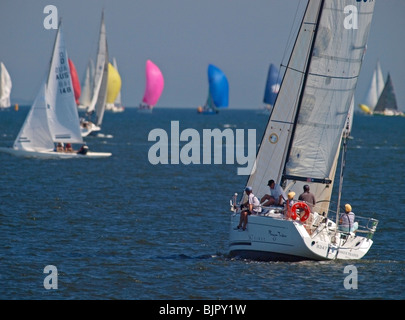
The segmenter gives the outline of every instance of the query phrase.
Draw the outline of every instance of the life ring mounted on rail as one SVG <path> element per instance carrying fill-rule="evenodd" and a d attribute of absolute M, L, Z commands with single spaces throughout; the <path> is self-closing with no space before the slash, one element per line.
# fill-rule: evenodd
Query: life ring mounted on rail
<path fill-rule="evenodd" d="M 297 214 L 297 210 L 304 210 L 304 214 L 301 216 L 300 221 L 303 222 L 304 222 L 309 218 L 310 214 L 311 211 L 309 206 L 304 202 L 296 202 L 292 207 L 292 209 L 291 209 L 294 216 L 298 215 Z"/>

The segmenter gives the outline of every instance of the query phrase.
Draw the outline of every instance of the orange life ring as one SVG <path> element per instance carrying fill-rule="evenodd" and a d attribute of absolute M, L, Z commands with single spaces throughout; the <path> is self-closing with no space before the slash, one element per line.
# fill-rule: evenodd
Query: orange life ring
<path fill-rule="evenodd" d="M 302 222 L 306 221 L 309 217 L 311 211 L 309 206 L 304 202 L 296 202 L 292 207 L 292 211 L 294 215 L 298 214 L 296 213 L 297 209 L 302 210 L 304 210 L 304 214 L 301 218 L 300 221 Z"/>

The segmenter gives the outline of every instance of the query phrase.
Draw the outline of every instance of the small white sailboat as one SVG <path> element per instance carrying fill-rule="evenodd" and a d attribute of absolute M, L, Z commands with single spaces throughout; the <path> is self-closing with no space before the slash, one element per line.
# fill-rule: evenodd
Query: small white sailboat
<path fill-rule="evenodd" d="M 78 108 L 82 111 L 86 111 L 89 106 L 90 106 L 92 97 L 93 96 L 94 78 L 94 60 L 90 59 L 87 66 L 83 81 L 81 87 L 82 87 L 81 94 L 79 99 L 79 103 Z"/>
<path fill-rule="evenodd" d="M 395 116 L 403 115 L 403 112 L 399 111 L 398 108 L 396 97 L 395 93 L 390 74 L 388 73 L 386 82 L 385 83 L 384 88 L 378 100 L 377 104 L 374 109 L 373 113 L 374 115 Z"/>
<path fill-rule="evenodd" d="M 86 118 L 80 120 L 81 130 L 83 137 L 101 130 L 101 125 L 103 120 L 106 104 L 108 77 L 108 52 L 106 34 L 106 30 L 104 20 L 104 13 L 103 11 L 101 21 L 98 48 L 94 78 L 94 84 L 92 92 L 92 98 L 90 104 L 87 109 Z"/>
<path fill-rule="evenodd" d="M 10 75 L 7 70 L 3 62 L 0 62 L 0 109 L 5 109 L 10 107 L 11 105 L 10 98 L 12 86 L 12 83 Z"/>
<path fill-rule="evenodd" d="M 92 158 L 109 157 L 112 153 L 92 152 L 84 145 L 80 130 L 78 113 L 76 104 L 71 76 L 61 23 L 59 23 L 47 79 L 43 82 L 36 98 L 14 143 L 13 147 L 9 148 L 0 148 L 0 151 L 8 153 L 17 156 L 53 159 L 78 158 Z M 83 147 L 77 151 L 69 150 L 58 150 L 57 145 L 64 144 L 79 144 Z"/>
<path fill-rule="evenodd" d="M 267 181 L 271 179 L 281 186 L 286 194 L 292 192 L 298 195 L 302 193 L 304 185 L 309 185 L 317 203 L 311 208 L 304 202 L 297 201 L 292 207 L 269 206 L 263 213 L 249 215 L 246 230 L 238 228 L 240 217 L 236 194 L 231 202 L 231 218 L 229 251 L 231 256 L 259 260 L 282 260 L 291 261 L 308 260 L 361 259 L 369 250 L 373 243 L 372 238 L 378 223 L 376 219 L 357 216 L 358 230 L 345 231 L 339 226 L 340 207 L 347 141 L 344 132 L 363 58 L 374 9 L 374 1 L 358 2 L 346 0 L 309 0 L 283 79 L 273 110 L 263 136 L 252 171 L 247 182 L 256 196 L 261 197 L 269 193 Z M 345 7 L 349 5 L 356 8 L 358 28 L 347 30 L 343 24 L 347 15 Z M 332 192 L 341 151 L 341 168 L 338 193 L 333 204 Z M 240 203 L 244 203 L 247 199 L 246 195 L 241 198 Z"/>
<path fill-rule="evenodd" d="M 379 60 L 378 60 L 371 79 L 368 89 L 364 98 L 363 103 L 359 104 L 359 108 L 366 114 L 372 114 L 373 111 L 384 88 L 384 83 L 382 71 L 381 66 Z"/>
<path fill-rule="evenodd" d="M 121 101 L 121 85 L 122 81 L 118 70 L 117 63 L 115 57 L 113 59 L 113 64 L 109 66 L 109 74 L 107 92 L 106 111 L 109 111 L 115 113 L 123 112 L 125 109 Z"/>

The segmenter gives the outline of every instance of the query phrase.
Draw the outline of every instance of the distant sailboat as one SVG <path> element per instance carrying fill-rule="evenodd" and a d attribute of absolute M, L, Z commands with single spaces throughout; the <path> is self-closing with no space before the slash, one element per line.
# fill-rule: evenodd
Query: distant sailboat
<path fill-rule="evenodd" d="M 81 93 L 81 89 L 80 82 L 78 76 L 77 71 L 73 62 L 70 58 L 68 61 L 71 75 L 72 83 L 74 91 L 75 100 L 77 105 L 79 104 L 79 100 Z"/>
<path fill-rule="evenodd" d="M 111 153 L 89 152 L 84 145 L 80 130 L 78 112 L 74 97 L 74 93 L 66 49 L 61 24 L 60 22 L 57 32 L 47 79 L 43 82 L 36 98 L 14 143 L 13 148 L 0 148 L 0 151 L 8 153 L 17 156 L 27 157 L 48 158 L 52 159 L 57 158 L 76 158 L 107 157 L 111 156 Z M 83 147 L 76 152 L 59 150 L 56 145 L 68 144 L 79 144 Z"/>
<path fill-rule="evenodd" d="M 106 107 L 106 111 L 110 111 L 115 113 L 118 112 L 123 112 L 124 108 L 121 103 L 121 87 L 122 83 L 120 75 L 118 71 L 116 60 L 117 59 L 113 58 L 113 65 L 109 64 L 108 82 L 107 91 Z"/>
<path fill-rule="evenodd" d="M 362 104 L 359 104 L 359 108 L 366 114 L 372 114 L 373 111 L 384 88 L 384 83 L 383 76 L 379 60 L 377 63 L 372 76 L 369 86 Z"/>
<path fill-rule="evenodd" d="M 102 14 L 99 39 L 97 57 L 94 78 L 93 94 L 90 105 L 87 109 L 86 116 L 87 119 L 81 119 L 82 136 L 86 136 L 90 134 L 101 130 L 101 125 L 103 120 L 106 103 L 108 76 L 108 52 L 106 34 L 106 30 L 104 20 L 104 11 Z"/>
<path fill-rule="evenodd" d="M 90 59 L 87 66 L 83 81 L 81 86 L 82 88 L 78 106 L 79 110 L 87 110 L 91 103 L 92 95 L 93 97 L 94 77 L 94 60 Z"/>
<path fill-rule="evenodd" d="M 271 113 L 272 110 L 281 84 L 281 77 L 278 68 L 273 64 L 271 64 L 269 68 L 266 83 L 263 100 L 264 105 L 265 103 L 264 110 L 267 112 Z"/>
<path fill-rule="evenodd" d="M 154 64 L 151 60 L 147 60 L 146 65 L 145 73 L 146 77 L 146 84 L 143 98 L 138 110 L 141 111 L 146 111 L 151 112 L 158 101 L 163 91 L 164 85 L 164 79 L 161 71 L 156 64 Z"/>
<path fill-rule="evenodd" d="M 388 73 L 387 79 L 383 90 L 374 109 L 373 114 L 376 115 L 395 116 L 402 115 L 404 114 L 400 111 L 398 109 L 395 93 L 390 74 Z"/>
<path fill-rule="evenodd" d="M 0 62 L 0 109 L 2 109 L 9 108 L 11 105 L 10 98 L 12 86 L 12 83 L 10 75 L 7 70 L 3 62 Z"/>
<path fill-rule="evenodd" d="M 208 96 L 205 104 L 202 108 L 200 105 L 197 109 L 197 112 L 203 114 L 213 114 L 218 113 L 220 108 L 224 108 L 228 107 L 229 101 L 229 87 L 228 80 L 224 72 L 220 69 L 214 65 L 210 64 L 207 71 L 208 75 L 208 81 L 209 85 Z"/>

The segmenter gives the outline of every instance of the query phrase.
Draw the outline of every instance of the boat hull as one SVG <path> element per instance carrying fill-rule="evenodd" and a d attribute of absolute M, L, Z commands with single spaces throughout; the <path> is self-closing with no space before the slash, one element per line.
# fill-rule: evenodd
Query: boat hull
<path fill-rule="evenodd" d="M 320 225 L 317 230 L 310 235 L 307 230 L 308 227 L 299 221 L 286 220 L 281 216 L 270 217 L 268 216 L 249 216 L 249 221 L 245 231 L 235 228 L 239 223 L 239 214 L 235 214 L 231 217 L 230 240 L 229 253 L 231 257 L 235 257 L 263 261 L 290 261 L 313 260 L 320 261 L 324 260 L 345 259 L 360 259 L 366 254 L 373 243 L 371 239 L 355 235 L 349 236 L 345 234 L 335 233 L 331 228 L 329 231 L 326 225 Z"/>
<path fill-rule="evenodd" d="M 86 127 L 82 127 L 82 125 L 80 129 L 81 131 L 81 136 L 84 137 L 91 135 L 95 135 L 97 132 L 101 131 L 101 128 L 98 126 L 90 122 L 89 121 Z"/>
<path fill-rule="evenodd" d="M 104 158 L 109 157 L 113 154 L 104 152 L 93 152 L 89 151 L 85 154 L 79 154 L 75 152 L 67 152 L 45 151 L 33 151 L 21 150 L 10 148 L 5 148 L 0 148 L 0 152 L 4 152 L 19 157 L 33 158 L 50 159 L 74 159 L 97 158 Z"/>

